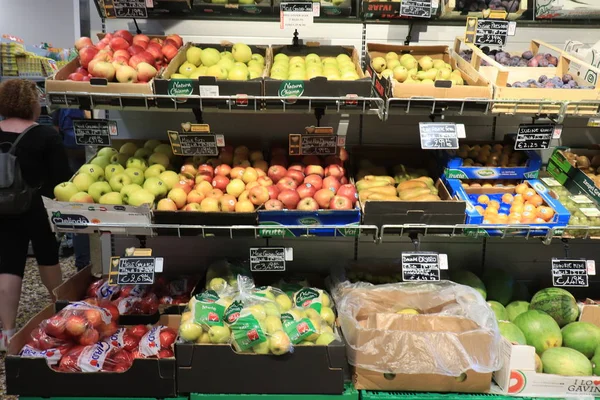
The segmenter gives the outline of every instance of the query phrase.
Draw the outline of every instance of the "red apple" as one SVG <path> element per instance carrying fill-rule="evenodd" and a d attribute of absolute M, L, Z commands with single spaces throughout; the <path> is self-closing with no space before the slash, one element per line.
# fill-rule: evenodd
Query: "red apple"
<path fill-rule="evenodd" d="M 332 164 L 327 167 L 325 171 L 325 176 L 332 176 L 338 179 L 339 179 L 345 175 L 345 171 L 344 168 L 338 165 L 334 164 Z"/>
<path fill-rule="evenodd" d="M 272 186 L 268 186 L 267 189 L 268 190 L 270 199 L 276 199 L 280 192 L 280 190 L 277 186 L 273 185 Z"/>
<path fill-rule="evenodd" d="M 203 173 L 198 173 L 195 178 L 195 184 L 198 184 L 203 181 L 207 181 L 211 183 L 212 184 L 213 179 L 213 175 L 207 172 L 201 172 Z"/>
<path fill-rule="evenodd" d="M 96 77 L 104 78 L 109 82 L 114 80 L 116 72 L 116 70 L 112 63 L 104 61 L 99 61 L 101 62 L 96 63 L 93 68 L 92 75 Z"/>
<path fill-rule="evenodd" d="M 216 175 L 220 175 L 228 177 L 232 169 L 229 165 L 225 164 L 221 164 L 214 169 L 214 174 Z"/>
<path fill-rule="evenodd" d="M 94 60 L 102 61 L 111 62 L 113 58 L 111 52 L 105 50 L 101 50 L 94 56 Z"/>
<path fill-rule="evenodd" d="M 349 182 L 349 181 L 347 177 L 345 176 L 343 176 L 340 180 L 340 182 L 342 185 L 350 183 Z"/>
<path fill-rule="evenodd" d="M 320 189 L 315 193 L 314 197 L 318 204 L 321 209 L 328 209 L 331 200 L 335 195 L 331 190 L 327 189 Z"/>
<path fill-rule="evenodd" d="M 326 165 L 330 165 L 335 164 L 341 166 L 343 166 L 343 162 L 338 156 L 330 155 L 325 158 L 325 160 L 324 164 Z"/>
<path fill-rule="evenodd" d="M 142 43 L 146 44 L 144 45 L 146 46 L 149 44 L 150 40 L 151 39 L 147 36 L 142 34 L 137 34 L 133 37 L 132 42 L 133 44 Z"/>
<path fill-rule="evenodd" d="M 191 190 L 187 196 L 186 200 L 187 204 L 194 203 L 200 204 L 205 197 L 206 197 L 204 193 L 199 192 L 195 190 Z"/>
<path fill-rule="evenodd" d="M 165 39 L 163 46 L 170 45 L 175 46 L 173 47 L 179 48 L 176 41 L 175 41 L 171 39 Z"/>
<path fill-rule="evenodd" d="M 148 47 L 145 51 L 153 56 L 154 63 L 158 63 L 162 62 L 163 56 L 161 49 L 154 46 L 152 47 Z"/>
<path fill-rule="evenodd" d="M 155 59 L 153 55 L 149 52 L 145 51 L 143 51 L 140 53 L 137 54 L 144 59 L 146 63 L 147 63 L 153 66 Z"/>
<path fill-rule="evenodd" d="M 82 67 L 78 67 L 75 71 L 75 73 L 77 73 L 81 74 L 85 76 L 89 74 L 88 70 Z"/>
<path fill-rule="evenodd" d="M 231 169 L 230 174 L 231 179 L 236 179 L 234 178 L 242 179 L 242 177 L 244 173 L 245 168 L 241 167 L 235 167 Z"/>
<path fill-rule="evenodd" d="M 220 198 L 218 199 L 220 211 L 225 212 L 234 212 L 237 201 L 234 195 L 225 194 Z"/>
<path fill-rule="evenodd" d="M 291 170 L 288 170 L 286 176 L 291 178 L 295 181 L 296 185 L 300 185 L 304 180 L 304 174 L 301 172 L 293 169 L 289 169 Z"/>
<path fill-rule="evenodd" d="M 352 204 L 351 200 L 345 197 L 335 195 L 330 201 L 329 208 L 332 209 L 352 209 Z"/>
<path fill-rule="evenodd" d="M 267 201 L 269 200 L 269 192 L 267 188 L 264 186 L 258 185 L 250 189 L 249 195 L 249 199 L 254 205 L 259 206 L 263 204 Z"/>
<path fill-rule="evenodd" d="M 311 175 L 313 174 L 322 177 L 324 176 L 324 172 L 323 167 L 322 167 L 319 165 L 308 165 L 305 169 L 304 173 L 306 174 L 304 175 Z"/>
<path fill-rule="evenodd" d="M 186 181 L 180 180 L 180 181 L 174 184 L 172 189 L 179 188 L 183 189 L 186 193 L 187 194 L 192 190 L 192 186 Z"/>
<path fill-rule="evenodd" d="M 176 55 L 178 50 L 177 47 L 171 44 L 165 44 L 167 45 L 163 46 L 161 50 L 163 55 L 167 60 L 167 61 L 171 61 Z"/>
<path fill-rule="evenodd" d="M 162 198 L 157 204 L 156 208 L 160 211 L 177 211 L 178 207 L 174 201 L 168 198 Z"/>
<path fill-rule="evenodd" d="M 113 36 L 116 37 L 120 37 L 124 39 L 130 44 L 133 42 L 133 35 L 129 32 L 126 30 L 119 30 L 115 32 Z"/>
<path fill-rule="evenodd" d="M 197 169 L 198 173 L 207 173 L 211 175 L 214 175 L 214 167 L 208 164 L 200 164 Z"/>
<path fill-rule="evenodd" d="M 87 47 L 82 49 L 79 53 L 79 55 L 80 63 L 83 68 L 87 68 L 89 64 L 99 52 L 99 50 L 93 47 Z"/>
<path fill-rule="evenodd" d="M 303 157 L 302 162 L 305 165 L 320 165 L 321 163 L 321 161 L 318 156 L 314 155 L 308 155 Z"/>
<path fill-rule="evenodd" d="M 262 186 L 268 187 L 273 185 L 273 183 L 272 179 L 266 176 L 259 176 L 257 180 L 258 183 Z"/>
<path fill-rule="evenodd" d="M 119 58 L 123 58 L 127 60 L 129 60 L 131 57 L 130 53 L 126 50 L 121 49 L 116 51 L 115 51 L 113 55 L 113 59 L 115 60 Z"/>
<path fill-rule="evenodd" d="M 305 171 L 303 165 L 297 163 L 292 165 L 287 169 L 290 170 L 297 170 L 301 172 Z"/>
<path fill-rule="evenodd" d="M 230 180 L 226 176 L 218 175 L 217 175 L 213 178 L 212 183 L 213 187 L 219 189 L 223 191 L 225 191 L 227 186 L 228 185 Z"/>
<path fill-rule="evenodd" d="M 284 205 L 280 200 L 274 199 L 269 199 L 264 205 L 265 210 L 283 210 L 284 206 Z"/>
<path fill-rule="evenodd" d="M 157 75 L 158 71 L 153 66 L 146 62 L 142 62 L 138 64 L 136 70 L 138 74 L 138 80 L 141 82 L 148 82 L 154 78 Z M 136 57 L 138 56 L 133 56 Z"/>
<path fill-rule="evenodd" d="M 163 39 L 161 38 L 154 37 L 156 38 L 151 38 L 150 40 L 150 44 L 152 43 L 156 43 L 162 46 L 163 42 Z"/>
<path fill-rule="evenodd" d="M 198 171 L 197 170 L 194 166 L 193 164 L 184 164 L 181 168 L 179 173 L 189 179 L 193 179 L 196 175 Z"/>
<path fill-rule="evenodd" d="M 315 199 L 311 197 L 308 197 L 304 198 L 298 203 L 297 208 L 298 210 L 311 211 L 318 210 L 319 206 Z"/>
<path fill-rule="evenodd" d="M 124 38 L 120 37 L 114 37 L 114 38 L 110 40 L 109 45 L 113 50 L 124 50 L 129 49 L 130 45 Z"/>
<path fill-rule="evenodd" d="M 95 45 L 95 48 L 99 50 L 108 49 L 110 49 L 108 42 L 109 41 L 100 41 L 99 43 Z"/>
<path fill-rule="evenodd" d="M 132 56 L 135 55 L 142 53 L 145 51 L 146 51 L 143 47 L 134 44 L 134 45 L 129 46 L 126 51 Z"/>
<path fill-rule="evenodd" d="M 118 68 L 116 74 L 116 78 L 118 82 L 123 83 L 135 83 L 138 79 L 136 70 L 131 67 L 124 64 Z M 112 63 L 115 65 L 115 62 Z"/>
<path fill-rule="evenodd" d="M 358 196 L 357 191 L 354 185 L 350 184 L 345 184 L 340 186 L 340 187 L 337 191 L 336 195 L 348 198 L 352 203 L 352 207 L 357 202 Z"/>
<path fill-rule="evenodd" d="M 146 62 L 145 59 L 138 54 L 131 56 L 131 58 L 129 60 L 129 65 L 134 68 L 137 68 L 139 64 Z"/>
<path fill-rule="evenodd" d="M 330 177 L 326 177 L 323 181 L 323 188 L 325 188 L 331 190 L 336 195 L 337 191 L 341 185 L 340 181 L 336 178 L 332 176 L 328 176 Z"/>
<path fill-rule="evenodd" d="M 309 197 L 313 197 L 317 191 L 317 189 L 309 183 L 303 183 L 296 189 L 301 199 L 304 199 Z"/>
<path fill-rule="evenodd" d="M 70 73 L 67 79 L 69 80 L 76 81 L 82 81 L 84 76 L 85 75 L 83 75 L 79 73 Z"/>
<path fill-rule="evenodd" d="M 185 211 L 198 212 L 202 211 L 199 203 L 188 203 L 184 208 L 183 210 Z"/>
<path fill-rule="evenodd" d="M 289 189 L 283 189 L 278 196 L 278 200 L 281 201 L 286 209 L 296 209 L 296 207 L 300 200 L 300 198 L 298 194 L 295 190 Z"/>
<path fill-rule="evenodd" d="M 320 190 L 323 186 L 323 178 L 318 175 L 309 175 L 305 177 L 304 182 L 304 183 L 308 183 L 315 187 L 317 189 L 315 190 Z"/>
<path fill-rule="evenodd" d="M 295 190 L 297 186 L 296 182 L 290 177 L 286 176 L 279 181 L 276 186 L 281 191 L 288 189 Z"/>
<path fill-rule="evenodd" d="M 286 168 L 283 167 L 279 165 L 272 165 L 268 170 L 267 174 L 268 176 L 275 184 L 279 182 L 279 180 L 285 176 L 286 176 L 287 172 Z"/>
<path fill-rule="evenodd" d="M 80 37 L 75 43 L 75 48 L 79 51 L 84 48 L 89 46 L 93 46 L 93 44 L 92 40 L 88 37 Z"/>
<path fill-rule="evenodd" d="M 166 37 L 167 40 L 171 40 L 175 42 L 178 48 L 183 46 L 183 40 L 179 35 L 175 34 L 172 34 Z"/>
<path fill-rule="evenodd" d="M 339 156 L 342 161 L 347 161 L 349 157 L 348 153 L 345 148 L 340 148 L 340 154 Z"/>

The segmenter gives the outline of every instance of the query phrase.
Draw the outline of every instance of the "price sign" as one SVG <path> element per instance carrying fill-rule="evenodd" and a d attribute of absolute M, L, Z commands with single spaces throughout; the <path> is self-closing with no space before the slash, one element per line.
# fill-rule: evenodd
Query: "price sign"
<path fill-rule="evenodd" d="M 146 0 L 104 0 L 105 13 L 107 18 L 147 18 L 148 16 Z"/>
<path fill-rule="evenodd" d="M 440 281 L 440 263 L 439 254 L 430 252 L 402 252 L 402 273 L 403 281 Z"/>
<path fill-rule="evenodd" d="M 290 260 L 291 248 L 275 247 L 261 247 L 259 248 L 250 248 L 250 268 L 252 272 L 281 271 L 285 271 L 286 267 L 286 261 Z"/>
<path fill-rule="evenodd" d="M 217 156 L 219 153 L 219 149 L 220 141 L 224 142 L 222 135 L 194 133 L 181 133 L 174 131 L 168 131 L 168 136 L 171 143 L 172 150 L 175 155 L 192 156 L 196 155 L 213 156 Z"/>
<path fill-rule="evenodd" d="M 558 287 L 589 287 L 588 278 L 587 260 L 577 259 L 560 259 L 554 258 L 552 261 L 552 274 L 553 286 Z"/>
<path fill-rule="evenodd" d="M 458 149 L 459 145 L 457 131 L 457 127 L 455 123 L 432 123 L 420 122 L 419 125 L 421 144 L 422 149 Z"/>
<path fill-rule="evenodd" d="M 506 44 L 509 33 L 509 21 L 505 21 L 489 19 L 477 19 L 477 27 L 475 35 L 475 45 L 486 45 L 505 46 Z"/>
<path fill-rule="evenodd" d="M 81 145 L 110 146 L 111 142 L 111 135 L 116 135 L 117 133 L 116 122 L 107 120 L 97 120 L 77 119 L 73 121 L 73 127 L 75 135 L 75 140 L 76 144 Z"/>
<path fill-rule="evenodd" d="M 338 144 L 338 135 L 296 134 L 289 134 L 289 155 L 333 155 L 337 154 Z"/>
<path fill-rule="evenodd" d="M 280 3 L 280 29 L 292 28 L 293 29 L 313 26 L 312 25 L 314 20 L 313 2 L 287 2 L 285 3 Z"/>
<path fill-rule="evenodd" d="M 420 18 L 431 18 L 432 2 L 431 0 L 402 0 L 401 4 L 400 13 L 403 16 L 415 17 Z"/>
<path fill-rule="evenodd" d="M 163 258 L 136 256 L 131 257 L 112 257 L 109 278 L 109 285 L 149 285 L 154 283 L 155 273 L 162 271 Z"/>
<path fill-rule="evenodd" d="M 544 149 L 548 149 L 555 130 L 555 125 L 549 124 L 541 124 L 535 125 L 521 124 L 518 129 L 517 136 L 515 142 L 514 149 L 517 150 Z"/>

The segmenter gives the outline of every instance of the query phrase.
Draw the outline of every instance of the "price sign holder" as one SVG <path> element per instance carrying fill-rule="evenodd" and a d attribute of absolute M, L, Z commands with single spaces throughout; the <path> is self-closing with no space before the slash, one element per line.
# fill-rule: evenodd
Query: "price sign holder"
<path fill-rule="evenodd" d="M 275 247 L 259 247 L 257 248 L 250 248 L 250 268 L 252 272 L 282 272 L 286 270 L 286 262 L 293 260 L 293 248 Z"/>
<path fill-rule="evenodd" d="M 419 125 L 421 144 L 421 149 L 459 149 L 458 131 L 455 123 L 438 123 L 420 122 Z"/>
<path fill-rule="evenodd" d="M 440 281 L 440 270 L 443 269 L 443 263 L 448 261 L 446 258 L 445 261 L 441 260 L 440 254 L 433 252 L 402 252 L 402 275 L 403 281 Z"/>
<path fill-rule="evenodd" d="M 556 128 L 555 124 L 521 124 L 518 129 L 514 147 L 515 150 L 528 150 L 545 149 L 549 148 L 552 139 Z"/>
<path fill-rule="evenodd" d="M 169 139 L 174 155 L 191 156 L 197 155 L 206 156 L 218 156 L 219 152 L 219 147 L 225 146 L 224 135 L 217 135 L 210 133 L 210 127 L 206 124 L 195 124 L 185 123 L 181 125 L 184 132 L 172 131 L 167 131 Z"/>
<path fill-rule="evenodd" d="M 129 19 L 140 18 L 147 18 L 148 14 L 146 0 L 104 0 L 104 7 L 106 18 L 125 18 Z"/>
<path fill-rule="evenodd" d="M 306 127 L 306 134 L 289 134 L 289 155 L 336 155 L 338 152 L 338 146 L 342 145 L 345 141 L 345 137 L 341 137 L 337 135 L 333 134 L 333 127 Z"/>
<path fill-rule="evenodd" d="M 475 17 L 468 17 L 467 22 L 465 36 L 465 43 L 469 43 L 477 45 L 482 45 L 505 46 L 509 35 L 510 26 L 510 22 L 496 19 L 483 19 Z"/>
<path fill-rule="evenodd" d="M 423 18 L 431 18 L 432 10 L 432 0 L 403 0 L 401 3 L 400 12 L 401 16 Z"/>
<path fill-rule="evenodd" d="M 313 1 L 309 2 L 284 2 L 280 3 L 280 29 L 295 29 L 308 27 L 312 26 L 314 20 Z"/>
<path fill-rule="evenodd" d="M 111 146 L 111 136 L 117 135 L 117 126 L 116 121 L 105 120 L 75 119 L 73 119 L 73 127 L 75 135 L 75 141 L 77 145 Z"/>
<path fill-rule="evenodd" d="M 558 287 L 589 287 L 588 274 L 588 267 L 586 259 L 564 259 L 552 258 L 552 274 L 553 286 Z"/>

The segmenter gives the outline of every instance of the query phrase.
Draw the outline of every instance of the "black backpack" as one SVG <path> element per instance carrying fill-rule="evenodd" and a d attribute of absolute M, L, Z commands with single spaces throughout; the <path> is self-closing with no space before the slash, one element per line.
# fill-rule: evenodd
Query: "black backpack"
<path fill-rule="evenodd" d="M 18 144 L 29 131 L 38 124 L 33 124 L 21 133 L 10 147 L 7 153 L 0 150 L 0 216 L 18 215 L 26 212 L 30 209 L 33 198 L 38 189 L 30 187 L 23 178 L 21 169 L 15 153 Z M 0 147 L 4 145 L 10 145 L 10 143 L 1 143 Z"/>

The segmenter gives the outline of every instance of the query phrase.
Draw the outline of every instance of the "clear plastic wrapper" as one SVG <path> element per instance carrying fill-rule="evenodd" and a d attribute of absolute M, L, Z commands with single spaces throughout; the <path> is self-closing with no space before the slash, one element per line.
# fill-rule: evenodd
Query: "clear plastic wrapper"
<path fill-rule="evenodd" d="M 231 287 L 218 293 L 212 290 L 207 290 L 194 296 L 190 301 L 182 315 L 179 331 L 180 338 L 185 342 L 210 343 L 229 343 L 229 328 L 225 325 L 224 318 L 225 311 L 233 302 L 233 297 L 237 294 Z M 212 336 L 208 334 L 212 332 Z"/>
<path fill-rule="evenodd" d="M 475 289 L 448 281 L 431 283 L 402 283 L 379 285 L 360 283 L 346 285 L 338 291 L 337 308 L 341 327 L 349 348 L 348 358 L 351 365 L 373 371 L 398 374 L 436 374 L 456 377 L 469 370 L 482 373 L 494 372 L 502 366 L 499 351 L 500 336 L 494 313 Z"/>
<path fill-rule="evenodd" d="M 58 371 L 65 372 L 82 372 L 86 373 L 101 372 L 124 372 L 130 368 L 134 359 L 131 353 L 121 348 L 115 347 L 111 344 L 105 341 L 102 341 L 86 346 L 77 346 L 70 349 L 67 353 L 63 355 L 58 365 Z"/>
<path fill-rule="evenodd" d="M 139 348 L 138 350 L 141 356 L 148 358 L 153 357 L 164 358 L 173 357 L 173 345 L 177 337 L 177 331 L 167 326 L 158 325 L 150 328 L 139 340 Z"/>
<path fill-rule="evenodd" d="M 132 314 L 137 315 L 151 315 L 158 312 L 159 300 L 155 293 L 148 293 L 142 297 L 138 296 L 134 296 L 120 297 L 112 302 L 117 308 L 120 315 L 128 315 Z"/>
<path fill-rule="evenodd" d="M 250 278 L 250 273 L 248 267 L 247 262 L 232 261 L 226 260 L 219 260 L 209 265 L 206 275 L 206 284 L 205 289 L 214 291 L 218 293 L 225 291 L 238 290 L 238 276 L 245 276 Z"/>
<path fill-rule="evenodd" d="M 42 358 L 46 359 L 48 365 L 52 367 L 57 366 L 64 354 L 67 354 L 73 345 L 69 344 L 66 344 L 56 348 L 52 348 L 44 350 L 39 350 L 28 344 L 23 347 L 19 355 L 24 358 Z"/>

